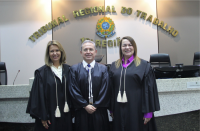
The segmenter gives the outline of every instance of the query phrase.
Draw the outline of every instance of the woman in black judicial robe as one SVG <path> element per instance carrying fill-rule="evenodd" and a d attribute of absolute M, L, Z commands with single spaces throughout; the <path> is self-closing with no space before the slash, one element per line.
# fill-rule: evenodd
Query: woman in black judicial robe
<path fill-rule="evenodd" d="M 160 110 L 156 81 L 155 80 L 154 74 L 149 63 L 147 61 L 140 59 L 137 55 L 137 47 L 135 41 L 130 37 L 123 37 L 120 43 L 120 59 L 112 63 L 110 70 L 110 84 L 112 89 L 111 108 L 111 114 L 113 117 L 113 131 L 157 131 L 157 130 L 153 114 L 152 113 L 156 111 Z M 148 114 L 152 114 L 152 118 L 145 118 L 143 114 Z M 131 56 L 135 60 L 131 61 Z M 129 65 L 126 67 L 125 65 Z"/>
<path fill-rule="evenodd" d="M 66 64 L 64 64 L 66 60 L 66 55 L 64 50 L 61 44 L 57 41 L 53 40 L 54 41 L 50 41 L 47 45 L 45 57 L 45 65 L 41 67 L 35 71 L 35 78 L 32 87 L 29 100 L 28 102 L 27 111 L 25 112 L 29 113 L 32 118 L 35 118 L 35 131 L 72 131 L 71 112 L 69 108 L 70 106 L 70 101 L 68 87 L 68 80 L 69 66 Z"/>

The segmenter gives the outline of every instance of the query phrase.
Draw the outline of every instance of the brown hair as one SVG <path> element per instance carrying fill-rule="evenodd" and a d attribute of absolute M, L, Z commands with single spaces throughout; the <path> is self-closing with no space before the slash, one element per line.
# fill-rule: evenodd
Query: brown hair
<path fill-rule="evenodd" d="M 45 59 L 45 63 L 47 66 L 51 66 L 52 62 L 49 56 L 49 48 L 51 45 L 55 45 L 58 46 L 58 47 L 61 52 L 60 64 L 62 65 L 62 64 L 66 63 L 66 54 L 62 46 L 58 41 L 54 40 L 50 41 L 49 41 L 46 48 Z"/>
<path fill-rule="evenodd" d="M 137 55 L 137 46 L 133 38 L 129 36 L 126 36 L 122 38 L 120 42 L 119 49 L 119 53 L 120 59 L 118 59 L 115 63 L 116 68 L 119 68 L 120 64 L 121 66 L 123 55 L 121 47 L 122 43 L 122 40 L 127 39 L 129 41 L 131 41 L 129 42 L 133 45 L 134 49 L 134 55 L 133 53 L 134 57 L 134 62 L 136 66 L 136 67 L 140 65 L 141 61 L 139 57 Z"/>

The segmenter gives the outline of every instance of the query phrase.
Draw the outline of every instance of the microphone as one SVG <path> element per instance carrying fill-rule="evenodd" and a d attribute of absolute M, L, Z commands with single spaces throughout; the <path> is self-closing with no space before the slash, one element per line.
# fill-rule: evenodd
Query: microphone
<path fill-rule="evenodd" d="M 21 71 L 19 69 L 18 72 L 13 82 L 13 86 L 14 84 L 14 83 L 17 77 L 19 72 Z"/>

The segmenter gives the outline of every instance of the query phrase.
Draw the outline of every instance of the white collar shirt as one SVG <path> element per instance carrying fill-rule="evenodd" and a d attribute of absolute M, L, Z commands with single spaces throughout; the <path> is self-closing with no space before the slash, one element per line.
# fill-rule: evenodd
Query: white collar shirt
<path fill-rule="evenodd" d="M 62 84 L 62 65 L 58 66 L 58 68 L 56 68 L 52 63 L 51 68 L 51 69 L 58 78 L 59 78 L 61 82 Z"/>
<path fill-rule="evenodd" d="M 87 68 L 85 67 L 89 64 L 87 62 L 83 60 L 83 62 L 82 63 L 84 68 Z M 94 68 L 95 62 L 95 60 L 93 60 L 90 64 L 91 67 Z"/>

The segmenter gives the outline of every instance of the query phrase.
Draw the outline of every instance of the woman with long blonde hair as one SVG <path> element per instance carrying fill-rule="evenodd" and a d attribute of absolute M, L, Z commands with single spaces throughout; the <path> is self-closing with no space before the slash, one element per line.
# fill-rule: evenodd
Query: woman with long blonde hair
<path fill-rule="evenodd" d="M 49 41 L 46 48 L 45 59 L 45 65 L 41 67 L 35 71 L 35 76 L 34 80 L 30 94 L 30 96 L 26 112 L 30 114 L 31 117 L 35 119 L 35 130 L 33 131 L 72 131 L 71 113 L 70 104 L 70 100 L 68 88 L 68 83 L 69 65 L 65 64 L 66 62 L 66 55 L 64 50 L 62 46 L 58 41 L 54 40 L 53 41 Z"/>
<path fill-rule="evenodd" d="M 111 108 L 111 115 L 113 118 L 113 130 L 116 131 L 157 131 L 153 114 L 154 111 L 160 110 L 157 88 L 155 79 L 154 74 L 149 63 L 147 61 L 140 59 L 137 55 L 137 46 L 133 38 L 126 36 L 121 39 L 119 49 L 119 54 L 120 58 L 117 61 L 113 62 L 110 68 L 110 85 L 112 89 Z"/>

